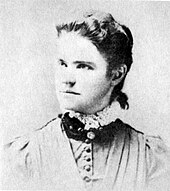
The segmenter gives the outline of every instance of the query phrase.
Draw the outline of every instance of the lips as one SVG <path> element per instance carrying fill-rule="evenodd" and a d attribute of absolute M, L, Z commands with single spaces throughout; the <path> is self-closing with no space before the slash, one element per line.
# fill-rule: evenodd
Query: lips
<path fill-rule="evenodd" d="M 66 91 L 60 91 L 63 93 L 72 94 L 76 95 L 80 95 L 81 94 L 73 91 L 68 90 Z"/>

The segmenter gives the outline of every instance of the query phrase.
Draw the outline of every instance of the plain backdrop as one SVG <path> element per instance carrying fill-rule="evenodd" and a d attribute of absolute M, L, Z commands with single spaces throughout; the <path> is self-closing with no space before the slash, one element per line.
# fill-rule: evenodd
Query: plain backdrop
<path fill-rule="evenodd" d="M 16 136 L 24 134 L 34 129 L 39 128 L 45 124 L 51 119 L 57 116 L 59 111 L 59 107 L 55 93 L 54 74 L 53 65 L 56 61 L 56 36 L 55 25 L 71 18 L 83 11 L 90 9 L 95 9 L 110 12 L 117 21 L 128 26 L 131 30 L 134 38 L 133 56 L 134 60 L 133 64 L 125 83 L 124 90 L 129 96 L 130 109 L 126 111 L 118 110 L 121 119 L 128 123 L 135 128 L 144 132 L 155 135 L 160 134 L 170 146 L 170 134 L 170 53 L 170 2 L 138 2 L 98 0 L 89 1 L 81 0 L 1 0 L 0 3 L 0 124 L 2 139 L 5 143 Z"/>

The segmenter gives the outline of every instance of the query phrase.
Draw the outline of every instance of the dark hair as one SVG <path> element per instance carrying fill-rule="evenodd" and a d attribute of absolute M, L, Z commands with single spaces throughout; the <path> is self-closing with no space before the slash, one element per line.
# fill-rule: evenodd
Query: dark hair
<path fill-rule="evenodd" d="M 107 77 L 110 77 L 113 69 L 115 69 L 124 63 L 127 67 L 127 72 L 129 71 L 132 63 L 133 62 L 132 58 L 132 54 L 133 38 L 131 33 L 129 29 L 124 25 L 122 25 L 115 21 L 111 14 L 98 11 L 92 11 L 85 14 L 82 20 L 78 20 L 66 24 L 58 25 L 56 27 L 58 34 L 58 38 L 62 31 L 71 32 L 76 32 L 83 37 L 88 39 L 96 46 L 99 51 L 103 56 L 108 63 L 107 70 Z M 121 108 L 125 109 L 129 109 L 128 99 L 127 95 L 121 91 L 123 87 L 126 75 L 126 73 L 124 77 L 119 84 L 115 86 L 111 96 L 110 103 L 115 100 L 119 102 Z"/>

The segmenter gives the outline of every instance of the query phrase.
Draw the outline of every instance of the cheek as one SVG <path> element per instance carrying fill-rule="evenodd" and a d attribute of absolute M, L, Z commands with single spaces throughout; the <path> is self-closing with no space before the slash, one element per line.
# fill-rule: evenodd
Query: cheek
<path fill-rule="evenodd" d="M 59 78 L 55 76 L 55 86 L 58 87 L 60 85 Z"/>
<path fill-rule="evenodd" d="M 62 81 L 64 75 L 65 76 L 64 72 L 62 71 L 64 70 L 59 69 L 58 68 L 55 72 L 55 83 L 56 85 L 60 85 Z"/>
<path fill-rule="evenodd" d="M 63 75 L 63 71 L 61 69 L 57 68 L 55 72 L 55 80 L 57 80 L 61 79 L 62 75 Z"/>
<path fill-rule="evenodd" d="M 88 96 L 93 97 L 101 96 L 99 97 L 101 97 L 106 94 L 109 90 L 111 86 L 109 82 L 110 81 L 107 81 L 104 75 L 103 76 L 93 77 L 95 76 L 91 77 L 87 76 L 86 78 L 80 80 L 82 80 L 82 85 L 81 87 L 85 94 L 88 94 Z"/>

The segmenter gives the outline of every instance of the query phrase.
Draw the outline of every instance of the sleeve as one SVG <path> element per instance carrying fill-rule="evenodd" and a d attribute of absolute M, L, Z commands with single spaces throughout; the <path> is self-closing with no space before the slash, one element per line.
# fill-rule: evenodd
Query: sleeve
<path fill-rule="evenodd" d="M 147 136 L 146 139 L 146 151 L 147 169 L 147 173 L 146 177 L 147 183 L 147 191 L 158 191 L 162 190 L 166 191 L 170 191 L 170 151 L 168 147 L 164 144 L 163 140 L 159 137 Z"/>
<path fill-rule="evenodd" d="M 57 133 L 56 128 L 60 121 L 53 119 L 44 126 L 31 132 L 26 135 L 16 138 L 9 143 L 4 146 L 2 153 L 2 170 L 0 169 L 1 178 L 0 187 L 6 190 L 39 190 L 44 189 L 44 186 L 51 185 L 51 177 L 53 177 L 53 173 L 51 173 L 51 168 L 55 173 L 55 165 L 50 165 L 53 163 L 58 164 L 54 162 L 57 161 L 58 137 Z"/>
<path fill-rule="evenodd" d="M 32 160 L 32 156 L 31 149 L 32 149 L 30 137 L 28 136 L 24 136 L 22 137 L 18 137 L 16 138 L 12 141 L 4 146 L 2 154 L 2 175 L 1 188 L 6 189 L 17 189 L 21 188 L 24 189 L 24 185 L 26 185 L 32 172 L 31 167 Z"/>

